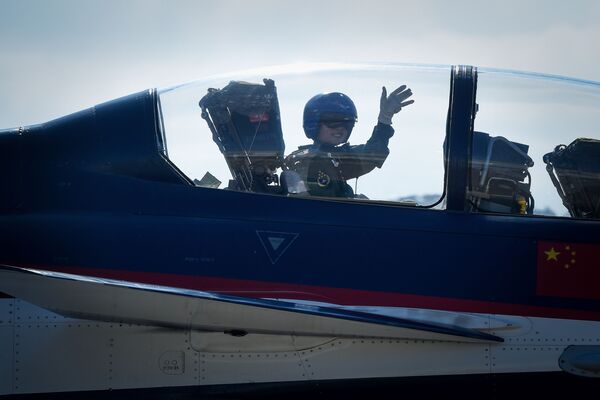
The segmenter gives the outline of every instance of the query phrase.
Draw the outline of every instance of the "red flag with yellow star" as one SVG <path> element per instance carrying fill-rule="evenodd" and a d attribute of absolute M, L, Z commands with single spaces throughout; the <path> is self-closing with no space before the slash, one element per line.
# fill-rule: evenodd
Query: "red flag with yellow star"
<path fill-rule="evenodd" d="M 590 299 L 600 299 L 600 245 L 584 244 L 578 243 L 548 242 L 540 241 L 537 245 L 537 284 L 536 295 Z"/>

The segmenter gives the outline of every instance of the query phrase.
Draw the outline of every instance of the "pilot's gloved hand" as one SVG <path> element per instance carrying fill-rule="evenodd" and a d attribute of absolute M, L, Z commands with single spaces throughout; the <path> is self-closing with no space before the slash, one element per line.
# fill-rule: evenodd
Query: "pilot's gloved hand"
<path fill-rule="evenodd" d="M 380 103 L 380 112 L 378 117 L 378 121 L 387 125 L 391 125 L 393 115 L 399 112 L 404 107 L 413 103 L 414 103 L 414 100 L 404 101 L 412 95 L 411 89 L 407 89 L 406 85 L 402 85 L 396 89 L 388 96 L 385 86 L 382 89 L 382 93 Z"/>

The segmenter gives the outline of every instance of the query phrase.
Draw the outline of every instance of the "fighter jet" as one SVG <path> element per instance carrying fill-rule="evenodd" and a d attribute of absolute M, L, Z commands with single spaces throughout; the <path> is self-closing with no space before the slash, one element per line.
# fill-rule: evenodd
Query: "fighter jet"
<path fill-rule="evenodd" d="M 385 392 L 423 397 L 498 398 L 529 392 L 549 399 L 600 389 L 600 83 L 544 74 L 458 66 L 304 64 L 226 74 L 168 88 L 146 90 L 43 123 L 0 130 L 0 396 L 18 395 L 61 399 L 70 396 L 162 398 L 221 397 L 382 397 Z M 388 95 L 411 93 L 390 123 L 378 113 Z M 310 99 L 332 92 L 350 98 L 355 111 L 329 102 L 312 109 Z M 317 138 L 323 126 L 346 129 L 335 146 L 319 146 Z M 385 151 L 372 145 L 385 129 Z"/>

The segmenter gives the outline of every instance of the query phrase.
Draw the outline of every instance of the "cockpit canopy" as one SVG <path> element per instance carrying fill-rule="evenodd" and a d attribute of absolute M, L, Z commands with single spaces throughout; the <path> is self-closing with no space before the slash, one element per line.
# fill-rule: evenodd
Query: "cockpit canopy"
<path fill-rule="evenodd" d="M 217 77 L 159 91 L 162 153 L 199 188 L 233 190 L 265 194 L 345 201 L 377 202 L 394 205 L 444 208 L 444 193 L 447 176 L 447 138 L 451 101 L 450 66 L 384 65 L 295 65 Z M 600 84 L 558 77 L 516 72 L 479 69 L 476 82 L 476 112 L 469 142 L 469 173 L 465 211 L 522 215 L 565 216 L 600 219 Z M 308 100 L 319 93 L 340 92 L 350 97 L 356 106 L 358 117 L 347 148 L 356 149 L 375 138 L 382 86 L 390 92 L 404 83 L 412 90 L 414 102 L 394 116 L 386 156 L 361 148 L 361 159 L 337 147 L 323 151 L 316 157 L 313 182 L 291 165 L 289 155 L 312 151 L 312 143 L 303 132 L 303 110 Z M 311 186 L 328 185 L 337 179 L 349 188 L 341 192 L 311 190 Z M 358 164 L 367 172 L 362 175 L 343 173 Z"/>

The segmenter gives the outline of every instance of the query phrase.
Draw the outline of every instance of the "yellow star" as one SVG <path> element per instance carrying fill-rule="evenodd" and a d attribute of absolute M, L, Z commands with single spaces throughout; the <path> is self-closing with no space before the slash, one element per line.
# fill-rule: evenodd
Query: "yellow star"
<path fill-rule="evenodd" d="M 547 261 L 552 260 L 558 261 L 558 260 L 557 256 L 561 253 L 555 251 L 555 250 L 553 247 L 548 251 L 543 252 L 547 255 Z"/>

